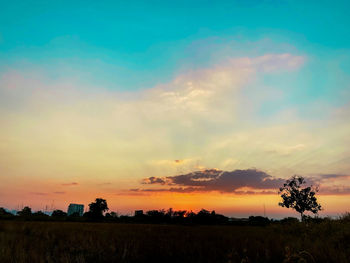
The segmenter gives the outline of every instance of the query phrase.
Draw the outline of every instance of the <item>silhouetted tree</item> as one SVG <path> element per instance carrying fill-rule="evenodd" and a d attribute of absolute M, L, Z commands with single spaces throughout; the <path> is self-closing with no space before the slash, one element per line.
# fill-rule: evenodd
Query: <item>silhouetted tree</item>
<path fill-rule="evenodd" d="M 112 218 L 111 214 L 110 213 L 106 213 L 105 216 L 105 218 L 109 218 L 108 219 Z"/>
<path fill-rule="evenodd" d="M 17 212 L 18 215 L 23 217 L 27 217 L 32 215 L 32 211 L 30 207 L 26 206 L 27 207 L 24 207 L 21 211 Z"/>
<path fill-rule="evenodd" d="M 321 211 L 321 205 L 317 201 L 315 194 L 319 190 L 311 186 L 305 187 L 302 186 L 306 183 L 303 177 L 297 176 L 293 176 L 291 179 L 287 180 L 285 184 L 279 189 L 281 196 L 283 200 L 279 204 L 280 206 L 295 209 L 301 216 L 301 220 L 303 220 L 303 216 L 305 211 L 309 211 L 315 214 L 317 214 L 320 209 Z"/>
<path fill-rule="evenodd" d="M 187 211 L 185 210 L 179 210 L 174 212 L 174 217 L 183 218 L 185 215 Z"/>
<path fill-rule="evenodd" d="M 165 215 L 166 217 L 171 218 L 174 216 L 174 212 L 173 208 L 169 208 L 166 212 Z"/>
<path fill-rule="evenodd" d="M 173 216 L 174 222 L 179 223 L 180 223 L 184 222 L 185 218 L 185 216 L 187 212 L 186 210 L 177 210 L 179 211 L 174 211 Z"/>
<path fill-rule="evenodd" d="M 69 215 L 70 218 L 75 218 L 80 217 L 80 213 L 79 212 L 75 212 Z"/>
<path fill-rule="evenodd" d="M 270 221 L 267 217 L 257 216 L 250 216 L 248 221 L 250 225 L 254 225 L 263 226 L 267 225 L 271 222 Z"/>
<path fill-rule="evenodd" d="M 195 223 L 204 224 L 210 224 L 214 222 L 215 220 L 215 211 L 213 214 L 209 211 L 204 209 L 201 209 L 194 217 L 194 221 Z"/>
<path fill-rule="evenodd" d="M 85 213 L 86 216 L 97 219 L 97 218 L 101 218 L 103 217 L 103 213 L 109 210 L 106 200 L 101 198 L 96 198 L 95 202 L 90 203 L 89 206 L 89 212 Z"/>
<path fill-rule="evenodd" d="M 6 211 L 3 207 L 0 207 L 0 216 L 7 215 L 11 214 L 10 213 Z"/>
<path fill-rule="evenodd" d="M 204 217 L 209 217 L 211 213 L 210 212 L 210 211 L 203 209 L 201 209 L 197 214 L 197 216 Z M 214 213 L 215 215 L 215 210 Z"/>
<path fill-rule="evenodd" d="M 284 218 L 279 221 L 283 224 L 294 224 L 299 222 L 299 220 L 297 218 L 293 217 L 286 217 L 288 218 Z"/>
<path fill-rule="evenodd" d="M 105 219 L 109 220 L 110 221 L 116 221 L 118 218 L 116 213 L 114 212 L 109 212 L 111 213 L 106 213 L 105 215 Z"/>
<path fill-rule="evenodd" d="M 146 212 L 146 214 L 148 218 L 151 222 L 158 223 L 163 222 L 165 217 L 166 213 L 164 209 L 160 210 L 151 210 Z"/>
<path fill-rule="evenodd" d="M 110 214 L 112 218 L 117 218 L 118 216 L 118 214 L 117 213 L 112 211 Z"/>
<path fill-rule="evenodd" d="M 187 211 L 185 215 L 187 220 L 187 221 L 192 222 L 196 216 L 196 213 L 191 210 L 192 211 Z"/>
<path fill-rule="evenodd" d="M 350 222 L 350 212 L 347 212 L 341 216 L 340 217 L 339 219 L 344 222 Z"/>
<path fill-rule="evenodd" d="M 8 219 L 14 217 L 14 215 L 6 211 L 7 210 L 1 207 L 0 208 L 0 218 Z"/>
<path fill-rule="evenodd" d="M 51 215 L 53 217 L 66 217 L 67 215 L 68 214 L 61 210 L 54 210 Z"/>
<path fill-rule="evenodd" d="M 48 216 L 49 218 L 49 216 L 41 211 L 38 211 L 32 214 L 32 217 L 33 215 L 36 219 L 37 220 L 43 220 L 47 218 Z"/>

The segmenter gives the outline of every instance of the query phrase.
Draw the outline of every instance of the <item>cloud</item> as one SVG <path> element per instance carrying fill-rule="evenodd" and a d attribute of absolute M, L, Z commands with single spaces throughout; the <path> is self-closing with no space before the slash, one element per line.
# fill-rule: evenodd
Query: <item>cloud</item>
<path fill-rule="evenodd" d="M 35 195 L 44 196 L 48 195 L 48 193 L 40 192 L 31 192 L 31 194 Z"/>
<path fill-rule="evenodd" d="M 44 196 L 51 195 L 49 193 L 41 192 L 31 192 L 30 194 L 42 196 Z M 53 194 L 64 194 L 67 192 L 61 191 L 57 191 L 53 192 Z"/>
<path fill-rule="evenodd" d="M 305 150 L 306 146 L 303 144 L 299 144 L 295 145 L 291 145 L 293 146 L 285 145 L 274 145 L 270 147 L 273 149 L 266 150 L 266 153 L 269 154 L 274 154 L 287 157 L 297 152 Z"/>
<path fill-rule="evenodd" d="M 191 172 L 191 173 L 165 177 L 150 177 L 142 179 L 142 184 L 151 185 L 160 185 L 164 188 L 136 188 L 128 190 L 135 193 L 168 192 L 184 193 L 199 192 L 208 192 L 215 191 L 223 193 L 233 193 L 242 195 L 263 194 L 277 194 L 279 188 L 285 183 L 286 179 L 274 177 L 262 171 L 256 169 L 252 169 L 228 171 L 224 171 L 216 169 L 206 169 L 206 170 Z M 310 176 L 303 176 L 306 181 L 306 185 L 311 185 L 315 186 L 319 189 L 319 193 L 325 195 L 343 195 L 350 194 L 350 187 L 346 185 L 333 185 L 338 180 L 348 180 L 350 176 L 342 174 L 321 174 Z"/>
<path fill-rule="evenodd" d="M 305 179 L 311 184 L 319 186 L 322 185 L 327 187 L 327 185 L 332 184 L 335 182 L 339 182 L 343 181 L 347 182 L 348 179 L 350 179 L 350 175 L 342 174 L 318 174 L 314 175 L 306 176 Z"/>
<path fill-rule="evenodd" d="M 319 193 L 325 195 L 349 195 L 350 193 L 350 186 L 332 186 L 330 187 L 324 187 L 320 188 L 320 189 Z"/>
<path fill-rule="evenodd" d="M 233 104 L 232 96 L 247 83 L 254 80 L 256 73 L 269 73 L 284 70 L 293 70 L 301 66 L 304 61 L 304 57 L 287 54 L 268 54 L 257 57 L 229 58 L 207 68 L 189 71 L 179 75 L 169 82 L 137 92 L 131 93 L 105 90 L 98 87 L 81 87 L 72 83 L 76 82 L 69 79 L 56 83 L 36 73 L 24 73 L 16 71 L 10 71 L 0 75 L 0 103 L 5 106 L 21 108 L 46 108 L 46 110 L 59 109 L 64 110 L 69 109 L 79 111 L 84 107 L 87 113 L 97 112 L 95 107 L 103 102 L 101 110 L 112 110 L 116 117 L 120 118 L 116 110 L 120 110 L 124 114 L 128 113 L 134 115 L 136 111 L 143 118 L 151 117 L 157 119 L 162 117 L 181 119 L 210 114 L 212 110 L 216 114 L 229 102 Z M 186 116 L 181 115 L 186 110 Z M 69 106 L 75 105 L 74 109 Z"/>
<path fill-rule="evenodd" d="M 63 186 L 73 186 L 80 185 L 76 182 L 72 182 L 70 183 L 66 183 L 60 184 Z"/>
<path fill-rule="evenodd" d="M 145 178 L 142 182 L 144 184 L 164 184 L 162 185 L 166 184 L 166 179 L 153 177 L 147 177 L 149 178 Z"/>
<path fill-rule="evenodd" d="M 155 188 L 143 189 L 137 188 L 131 189 L 129 190 L 130 192 L 139 193 L 161 192 L 165 192 L 184 193 L 189 193 L 201 191 L 202 190 L 197 188 L 191 187 L 172 187 L 168 188 Z M 125 193 L 128 194 L 130 193 Z"/>
<path fill-rule="evenodd" d="M 202 186 L 193 178 L 176 178 L 190 181 L 188 185 L 176 185 L 177 181 L 170 186 L 162 174 L 185 174 L 198 168 L 219 167 L 227 171 L 243 170 L 249 167 L 257 167 L 267 173 L 285 178 L 293 174 L 311 174 L 319 169 L 327 173 L 343 173 L 350 168 L 348 159 L 343 158 L 350 156 L 348 135 L 350 130 L 349 122 L 343 122 L 344 112 L 339 122 L 331 125 L 324 121 L 303 121 L 288 111 L 268 119 L 260 115 L 259 108 L 266 100 L 260 100 L 260 94 L 275 94 L 264 82 L 264 76 L 270 77 L 281 72 L 296 70 L 303 65 L 305 58 L 291 54 L 266 54 L 258 57 L 230 57 L 204 68 L 184 72 L 164 83 L 145 89 L 129 92 L 125 91 L 109 90 L 103 87 L 82 85 L 77 79 L 51 79 L 37 72 L 7 71 L 0 76 L 0 140 L 0 161 L 9 177 L 17 175 L 22 178 L 37 177 L 44 181 L 53 178 L 64 186 L 77 186 L 79 183 L 68 183 L 75 177 L 78 182 L 91 181 L 98 176 L 103 176 L 103 181 L 113 181 L 122 188 L 132 188 L 132 183 L 140 179 L 140 175 L 147 173 L 155 178 L 145 180 L 162 186 L 173 187 L 172 191 L 183 191 L 187 187 L 233 191 L 231 187 L 225 190 L 225 182 L 237 187 L 243 184 L 235 177 L 223 173 L 219 178 L 206 178 L 211 182 Z M 284 93 L 284 85 L 277 90 Z M 84 182 L 84 187 L 88 188 L 92 185 Z M 251 98 L 258 93 L 259 100 Z M 253 89 L 254 94 L 247 92 Z"/>
<path fill-rule="evenodd" d="M 142 189 L 142 191 L 157 192 L 163 191 L 176 192 L 203 192 L 216 191 L 230 193 L 230 192 L 241 193 L 250 193 L 244 190 L 238 191 L 238 189 L 247 188 L 258 190 L 261 193 L 270 193 L 270 191 L 264 192 L 259 190 L 273 189 L 277 189 L 284 183 L 284 179 L 273 177 L 262 171 L 254 169 L 228 171 L 224 171 L 215 169 L 206 169 L 208 170 L 198 171 L 186 174 L 166 177 L 152 177 L 146 178 L 141 182 L 144 184 L 155 185 L 178 186 L 176 187 L 158 189 Z M 140 191 L 138 188 L 136 191 Z"/>
<path fill-rule="evenodd" d="M 317 175 L 313 175 L 305 178 L 311 184 L 315 185 L 319 189 L 319 193 L 325 195 L 345 195 L 350 194 L 350 188 L 349 183 L 350 175 L 342 174 L 319 174 Z"/>
<path fill-rule="evenodd" d="M 342 178 L 346 179 L 350 178 L 350 176 L 349 175 L 341 174 L 321 174 L 316 177 L 321 180 L 334 179 Z"/>
<path fill-rule="evenodd" d="M 186 165 L 192 165 L 194 164 L 196 160 L 192 159 L 176 159 L 174 160 L 153 160 L 149 161 L 149 164 L 153 166 L 166 167 L 166 166 L 175 167 Z"/>

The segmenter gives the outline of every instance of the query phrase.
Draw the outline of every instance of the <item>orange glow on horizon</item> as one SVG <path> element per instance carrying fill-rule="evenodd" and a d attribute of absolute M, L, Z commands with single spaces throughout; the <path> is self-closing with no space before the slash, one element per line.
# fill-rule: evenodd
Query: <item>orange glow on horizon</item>
<path fill-rule="evenodd" d="M 110 211 L 115 211 L 121 214 L 133 214 L 134 210 L 141 210 L 165 209 L 184 210 L 197 212 L 202 209 L 213 211 L 229 216 L 234 216 L 265 215 L 271 217 L 298 216 L 298 214 L 289 209 L 279 207 L 280 196 L 268 194 L 263 195 L 253 194 L 255 195 L 224 194 L 216 192 L 200 193 L 171 193 L 167 192 L 151 193 L 124 193 L 115 193 L 100 191 L 80 189 L 76 189 L 72 186 L 70 192 L 62 194 L 52 195 L 27 194 L 12 196 L 10 208 L 15 209 L 22 205 L 26 205 L 30 206 L 35 210 L 42 210 L 53 205 L 55 209 L 59 209 L 66 210 L 69 203 L 80 203 L 85 205 L 86 210 L 89 203 L 100 197 L 106 199 L 109 205 Z M 317 195 L 319 200 L 324 209 L 320 214 L 323 216 L 330 215 L 338 215 L 344 212 L 344 207 L 349 207 L 349 196 L 321 195 Z M 6 203 L 1 203 L 0 206 L 6 206 Z M 1 201 L 6 202 L 6 200 Z"/>

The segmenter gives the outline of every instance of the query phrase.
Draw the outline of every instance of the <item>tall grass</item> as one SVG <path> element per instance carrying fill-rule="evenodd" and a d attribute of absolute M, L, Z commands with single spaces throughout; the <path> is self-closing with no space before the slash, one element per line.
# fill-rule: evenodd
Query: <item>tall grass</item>
<path fill-rule="evenodd" d="M 325 221 L 317 223 L 272 224 L 266 227 L 252 226 L 199 226 L 126 224 L 104 223 L 44 222 L 0 221 L 0 263 L 12 262 L 20 263 L 63 262 L 195 262 L 311 262 L 350 262 L 350 221 Z"/>

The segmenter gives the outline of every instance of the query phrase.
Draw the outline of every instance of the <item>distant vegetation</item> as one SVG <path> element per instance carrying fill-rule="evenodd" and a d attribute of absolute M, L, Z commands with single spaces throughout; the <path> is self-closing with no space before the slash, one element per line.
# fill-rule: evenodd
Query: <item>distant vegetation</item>
<path fill-rule="evenodd" d="M 208 225 L 257 225 L 264 226 L 276 221 L 260 216 L 251 216 L 248 218 L 230 218 L 223 215 L 219 214 L 214 211 L 210 211 L 203 209 L 196 213 L 196 212 L 184 210 L 174 210 L 170 208 L 167 210 L 151 210 L 144 212 L 141 210 L 135 211 L 135 216 L 119 215 L 115 212 L 108 212 L 108 207 L 106 199 L 96 198 L 95 202 L 89 203 L 89 211 L 80 216 L 77 212 L 69 216 L 63 210 L 55 210 L 49 215 L 39 211 L 33 213 L 31 207 L 25 207 L 15 215 L 8 212 L 3 208 L 0 208 L 0 219 L 14 220 L 19 221 L 63 221 L 84 222 L 137 223 L 167 224 Z M 310 217 L 309 220 L 315 220 Z M 294 220 L 299 221 L 295 217 Z"/>
<path fill-rule="evenodd" d="M 0 263 L 6 263 L 15 262 L 19 263 L 70 262 L 167 262 L 226 262 L 237 263 L 248 262 L 274 262 L 278 263 L 307 262 L 348 263 L 350 254 L 350 214 L 336 220 L 322 219 L 301 222 L 294 218 L 289 218 L 263 226 L 248 225 L 244 226 L 230 225 L 197 225 L 193 226 L 161 224 L 136 224 L 61 222 L 47 222 L 4 220 L 0 221 Z"/>
<path fill-rule="evenodd" d="M 67 215 L 67 213 L 61 210 L 54 210 L 50 216 L 40 211 L 33 213 L 29 207 L 25 207 L 15 215 L 8 212 L 3 208 L 0 208 L 0 219 L 23 221 L 63 221 L 86 222 L 113 222 L 134 223 L 175 224 L 200 224 L 213 225 L 232 224 L 241 225 L 245 224 L 264 225 L 269 224 L 270 220 L 267 218 L 259 216 L 252 216 L 247 219 L 233 219 L 217 213 L 214 211 L 210 211 L 203 209 L 196 213 L 192 211 L 180 210 L 174 210 L 171 208 L 167 210 L 151 210 L 144 212 L 141 210 L 133 216 L 119 215 L 114 212 L 105 212 L 108 208 L 106 200 L 97 198 L 95 203 L 90 204 L 90 211 L 86 212 L 81 218 L 78 214 Z"/>

